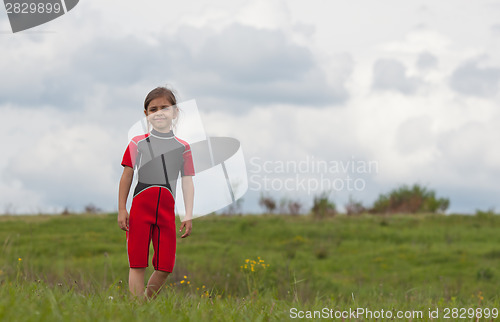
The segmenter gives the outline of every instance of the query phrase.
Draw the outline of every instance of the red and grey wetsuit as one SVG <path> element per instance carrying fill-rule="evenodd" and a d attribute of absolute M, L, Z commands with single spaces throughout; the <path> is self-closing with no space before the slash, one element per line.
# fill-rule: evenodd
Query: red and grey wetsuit
<path fill-rule="evenodd" d="M 172 272 L 175 261 L 176 241 L 175 212 L 175 197 L 177 180 L 179 176 L 194 176 L 194 170 L 191 151 L 188 143 L 176 137 L 173 132 L 163 133 L 153 130 L 150 134 L 134 137 L 129 144 L 122 159 L 122 165 L 138 169 L 138 182 L 135 188 L 129 219 L 129 230 L 127 234 L 127 248 L 130 267 L 135 268 L 148 267 L 149 245 L 152 240 L 154 252 L 152 263 L 155 270 Z"/>

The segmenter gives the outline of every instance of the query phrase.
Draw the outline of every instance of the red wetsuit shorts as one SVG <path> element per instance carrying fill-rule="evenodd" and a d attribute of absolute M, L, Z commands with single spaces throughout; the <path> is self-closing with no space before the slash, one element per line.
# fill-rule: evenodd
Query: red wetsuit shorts
<path fill-rule="evenodd" d="M 175 205 L 175 201 L 171 192 L 168 188 L 161 186 L 153 185 L 155 186 L 144 185 L 145 189 L 141 191 L 133 198 L 129 220 L 129 230 L 127 233 L 127 248 L 129 264 L 131 268 L 144 268 L 148 266 L 148 260 L 151 240 L 153 244 L 154 254 L 152 260 L 152 264 L 155 270 L 172 272 L 175 262 L 176 242 Z M 140 189 L 141 182 L 138 186 Z"/>

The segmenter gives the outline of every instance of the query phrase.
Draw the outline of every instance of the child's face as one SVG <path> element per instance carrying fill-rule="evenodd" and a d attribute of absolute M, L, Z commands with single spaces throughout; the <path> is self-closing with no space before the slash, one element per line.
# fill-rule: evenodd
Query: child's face
<path fill-rule="evenodd" d="M 164 97 L 153 99 L 148 106 L 147 110 L 144 112 L 148 120 L 152 125 L 155 130 L 162 132 L 166 132 L 170 131 L 172 122 L 177 116 L 177 106 L 172 106 L 168 99 Z"/>

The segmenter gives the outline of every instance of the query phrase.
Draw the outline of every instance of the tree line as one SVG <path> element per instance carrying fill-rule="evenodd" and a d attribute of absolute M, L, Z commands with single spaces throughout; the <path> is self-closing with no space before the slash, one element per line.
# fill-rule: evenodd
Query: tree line
<path fill-rule="evenodd" d="M 403 185 L 392 190 L 384 194 L 380 194 L 372 205 L 366 206 L 361 202 L 350 197 L 348 201 L 344 206 L 345 214 L 350 215 L 357 215 L 365 213 L 375 214 L 416 213 L 445 213 L 450 204 L 449 198 L 438 198 L 433 190 L 415 183 L 413 186 Z M 339 213 L 336 203 L 330 197 L 330 193 L 323 192 L 313 197 L 313 205 L 309 210 L 305 209 L 302 203 L 298 201 L 285 198 L 278 200 L 269 195 L 261 194 L 259 200 L 259 204 L 266 213 L 282 213 L 296 215 L 306 213 L 319 218 L 333 216 Z"/>

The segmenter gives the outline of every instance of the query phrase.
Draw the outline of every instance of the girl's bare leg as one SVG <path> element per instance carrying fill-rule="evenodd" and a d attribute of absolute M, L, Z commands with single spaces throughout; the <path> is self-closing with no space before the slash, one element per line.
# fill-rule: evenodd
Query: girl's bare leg
<path fill-rule="evenodd" d="M 129 275 L 129 287 L 130 291 L 135 297 L 140 298 L 144 298 L 144 284 L 145 268 L 130 268 Z"/>
<path fill-rule="evenodd" d="M 146 294 L 147 298 L 155 298 L 158 292 L 161 287 L 165 282 L 167 278 L 170 273 L 168 272 L 161 271 L 155 270 L 152 274 L 148 282 Z"/>

